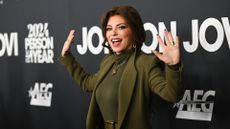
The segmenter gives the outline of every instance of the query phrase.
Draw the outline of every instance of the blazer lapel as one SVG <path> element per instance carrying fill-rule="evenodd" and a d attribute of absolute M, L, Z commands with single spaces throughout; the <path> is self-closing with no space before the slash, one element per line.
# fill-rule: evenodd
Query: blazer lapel
<path fill-rule="evenodd" d="M 108 73 L 115 61 L 115 58 L 113 54 L 110 58 L 109 56 L 110 59 L 106 59 L 105 63 L 104 61 L 105 66 L 104 64 L 102 70 L 101 68 L 101 73 L 99 74 L 98 81 L 96 83 L 96 87 L 94 88 L 98 88 L 97 87 L 103 79 L 107 73 L 107 71 Z"/>
<path fill-rule="evenodd" d="M 135 64 L 134 64 L 136 52 L 134 52 L 131 56 L 129 60 L 128 61 L 122 76 L 120 81 L 119 90 L 119 100 L 118 117 L 118 127 L 120 128 L 127 112 L 129 106 L 133 93 L 135 85 L 136 78 L 137 74 L 137 72 L 135 68 Z"/>
<path fill-rule="evenodd" d="M 98 79 L 96 83 L 95 87 L 93 91 L 91 100 L 88 113 L 87 116 L 87 129 L 90 128 L 88 129 L 93 129 L 98 126 L 99 123 L 98 122 L 102 119 L 98 118 L 99 107 L 97 105 L 95 93 L 96 89 L 107 73 L 114 63 L 115 59 L 113 55 L 109 57 L 107 57 L 109 58 L 104 61 L 106 62 L 103 62 L 102 68 L 98 76 Z"/>

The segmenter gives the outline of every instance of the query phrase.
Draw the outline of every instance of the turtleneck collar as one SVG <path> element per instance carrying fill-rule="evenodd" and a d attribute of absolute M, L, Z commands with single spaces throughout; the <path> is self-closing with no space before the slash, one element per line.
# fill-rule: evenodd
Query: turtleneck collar
<path fill-rule="evenodd" d="M 119 64 L 126 60 L 133 54 L 135 50 L 133 49 L 128 51 L 122 52 L 122 53 L 118 55 L 114 53 L 115 57 L 116 57 L 115 61 L 118 65 Z"/>

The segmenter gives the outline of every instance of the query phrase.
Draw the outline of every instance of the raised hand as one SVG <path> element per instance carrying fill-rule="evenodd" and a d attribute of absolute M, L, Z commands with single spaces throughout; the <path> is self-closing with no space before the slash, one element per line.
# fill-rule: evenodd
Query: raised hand
<path fill-rule="evenodd" d="M 75 30 L 71 30 L 67 38 L 67 39 L 64 44 L 62 50 L 61 55 L 64 56 L 65 55 L 67 51 L 69 51 L 71 44 L 72 42 L 73 44 L 74 38 L 74 34 Z"/>
<path fill-rule="evenodd" d="M 164 32 L 165 38 L 165 44 L 159 35 L 157 37 L 159 43 L 163 50 L 163 53 L 161 53 L 157 51 L 153 51 L 154 54 L 161 60 L 165 63 L 169 65 L 174 65 L 179 63 L 180 61 L 180 54 L 179 43 L 179 39 L 177 35 L 176 40 L 175 42 L 174 42 L 171 32 L 166 31 Z"/>

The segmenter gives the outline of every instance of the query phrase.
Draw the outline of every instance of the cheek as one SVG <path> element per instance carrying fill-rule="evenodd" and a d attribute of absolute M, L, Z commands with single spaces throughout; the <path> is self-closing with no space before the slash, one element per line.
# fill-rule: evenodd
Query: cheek
<path fill-rule="evenodd" d="M 126 40 L 126 41 L 129 45 L 132 41 L 132 35 L 130 33 L 126 33 L 124 36 Z"/>
<path fill-rule="evenodd" d="M 106 33 L 105 36 L 106 40 L 108 40 L 108 33 Z"/>
<path fill-rule="evenodd" d="M 130 39 L 131 39 L 132 35 L 132 32 L 129 30 L 127 30 L 122 33 L 122 34 L 125 38 Z"/>
<path fill-rule="evenodd" d="M 109 42 L 110 43 L 108 39 L 109 39 L 109 36 L 106 32 L 105 38 L 106 42 Z"/>
<path fill-rule="evenodd" d="M 107 32 L 105 36 L 106 40 L 105 38 L 106 42 L 108 42 L 108 45 L 111 46 L 112 44 L 111 40 L 110 42 L 109 39 L 109 34 Z"/>

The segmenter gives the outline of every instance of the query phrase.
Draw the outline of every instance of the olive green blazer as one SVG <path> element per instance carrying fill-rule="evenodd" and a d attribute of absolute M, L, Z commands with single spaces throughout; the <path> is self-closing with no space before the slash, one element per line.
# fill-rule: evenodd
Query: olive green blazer
<path fill-rule="evenodd" d="M 176 102 L 179 98 L 182 87 L 182 67 L 175 69 L 166 65 L 165 68 L 165 72 L 163 72 L 159 66 L 159 60 L 153 55 L 147 55 L 141 52 L 134 52 L 128 60 L 124 70 L 120 81 L 119 90 L 119 94 L 118 98 L 119 102 L 118 113 L 118 129 L 151 129 L 151 115 L 152 107 L 151 103 L 152 91 L 158 95 L 162 98 L 170 102 Z M 95 93 L 96 88 L 103 79 L 112 66 L 115 60 L 115 55 L 111 54 L 108 55 L 101 61 L 100 68 L 97 73 L 93 74 L 89 74 L 76 62 L 74 58 L 70 53 L 65 56 L 60 58 L 60 62 L 65 66 L 74 79 L 81 87 L 84 91 L 92 92 L 92 96 L 87 116 L 86 125 L 87 129 L 103 129 L 103 119 L 101 115 L 99 107 L 96 102 Z"/>

